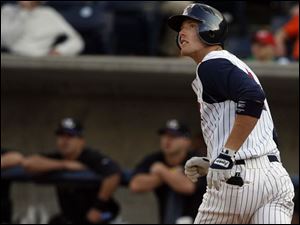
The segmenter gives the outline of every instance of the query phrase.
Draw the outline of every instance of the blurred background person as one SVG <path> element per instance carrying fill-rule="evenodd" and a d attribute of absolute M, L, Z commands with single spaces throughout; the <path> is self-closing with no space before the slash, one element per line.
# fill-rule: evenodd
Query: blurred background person
<path fill-rule="evenodd" d="M 202 200 L 202 197 L 206 190 L 206 176 L 195 184 L 190 181 L 183 173 L 183 168 L 185 163 L 189 158 L 197 155 L 197 153 L 190 151 L 191 145 L 191 134 L 187 126 L 178 122 L 177 120 L 171 120 L 167 122 L 166 126 L 159 130 L 160 138 L 160 148 L 161 150 L 145 157 L 138 165 L 134 171 L 133 177 L 130 183 L 130 189 L 136 193 L 141 193 L 154 191 L 157 198 L 159 207 L 160 223 L 167 224 L 173 224 L 182 217 L 189 217 L 191 224 L 197 213 L 198 208 Z"/>
<path fill-rule="evenodd" d="M 275 59 L 275 41 L 273 35 L 270 31 L 264 29 L 256 31 L 252 37 L 252 42 L 251 46 L 252 58 L 253 59 L 263 62 L 272 61 Z"/>
<path fill-rule="evenodd" d="M 119 214 L 119 207 L 117 202 L 113 199 L 113 195 L 119 184 L 120 180 L 120 168 L 116 163 L 106 156 L 93 149 L 86 146 L 85 138 L 83 136 L 83 128 L 79 121 L 72 118 L 64 118 L 56 131 L 57 139 L 57 150 L 52 153 L 44 155 L 36 155 L 28 157 L 24 161 L 24 166 L 26 170 L 32 173 L 41 173 L 64 170 L 75 171 L 80 171 L 88 168 L 103 177 L 100 187 L 96 185 L 91 186 L 82 184 L 66 185 L 57 185 L 57 193 L 60 206 L 62 211 L 60 215 L 53 217 L 49 224 L 74 223 L 72 224 L 85 223 L 91 224 L 98 223 L 105 223 L 114 219 Z"/>
<path fill-rule="evenodd" d="M 1 224 L 7 224 L 12 223 L 12 208 L 13 210 L 12 202 L 10 196 L 10 189 L 11 184 L 10 182 L 5 180 L 1 180 Z M 1 148 L 1 171 L 12 167 L 21 165 L 23 160 L 23 156 L 21 153 L 14 151 L 10 151 L 7 149 Z"/>
<path fill-rule="evenodd" d="M 65 20 L 63 17 L 52 8 L 48 6 L 43 6 L 40 1 L 19 1 L 18 4 L 5 4 L 1 9 L 1 49 L 9 52 L 15 54 L 27 56 L 63 55 L 77 55 L 84 49 L 84 43 L 78 32 L 73 29 Z"/>
<path fill-rule="evenodd" d="M 292 41 L 293 45 L 292 50 L 292 54 L 291 56 L 292 60 L 299 61 L 299 3 L 297 3 L 291 10 L 291 18 L 285 25 L 276 32 L 275 38 L 276 44 L 276 54 L 278 58 L 282 58 L 289 57 L 286 44 L 287 41 Z"/>

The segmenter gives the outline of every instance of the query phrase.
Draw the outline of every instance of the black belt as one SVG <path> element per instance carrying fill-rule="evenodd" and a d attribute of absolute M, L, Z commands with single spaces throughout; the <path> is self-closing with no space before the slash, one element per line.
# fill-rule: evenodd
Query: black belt
<path fill-rule="evenodd" d="M 278 156 L 273 155 L 269 155 L 267 156 L 270 162 L 279 162 L 278 158 L 276 157 Z M 245 160 L 236 160 L 235 163 L 235 165 L 245 165 Z"/>

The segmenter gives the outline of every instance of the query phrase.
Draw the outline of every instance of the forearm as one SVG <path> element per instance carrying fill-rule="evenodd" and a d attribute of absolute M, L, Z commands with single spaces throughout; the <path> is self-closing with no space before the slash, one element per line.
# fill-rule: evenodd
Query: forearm
<path fill-rule="evenodd" d="M 64 42 L 59 44 L 55 46 L 53 50 L 64 56 L 71 56 L 79 54 L 83 49 L 84 47 L 84 41 L 78 32 L 60 15 L 56 12 L 52 12 L 52 13 L 49 19 L 53 23 L 53 27 L 55 27 L 57 33 L 60 34 L 64 34 L 68 37 L 67 38 Z"/>
<path fill-rule="evenodd" d="M 285 56 L 286 54 L 285 40 L 287 39 L 287 36 L 283 29 L 281 29 L 276 33 L 275 38 L 276 47 L 275 49 L 276 51 L 275 52 L 277 57 Z"/>
<path fill-rule="evenodd" d="M 237 114 L 236 116 L 234 125 L 232 130 L 230 134 L 224 147 L 236 151 L 240 150 L 239 149 L 248 137 L 254 128 L 258 120 L 257 118 L 251 116 L 243 115 L 239 115 Z"/>
<path fill-rule="evenodd" d="M 38 156 L 32 156 L 24 160 L 23 165 L 23 166 L 28 172 L 35 173 L 40 173 L 53 171 L 66 169 L 65 168 L 64 161 L 62 160 L 57 160 L 49 159 L 45 157 L 40 156 L 36 155 Z"/>
<path fill-rule="evenodd" d="M 131 191 L 138 193 L 142 192 L 146 192 L 151 191 L 161 185 L 161 180 L 158 175 L 152 174 L 139 174 L 134 177 L 130 183 L 130 187 Z"/>
<path fill-rule="evenodd" d="M 120 176 L 119 174 L 115 174 L 105 179 L 104 180 L 101 186 L 101 188 L 99 192 L 98 198 L 105 201 L 109 200 L 118 187 L 120 182 Z"/>
<path fill-rule="evenodd" d="M 162 180 L 166 182 L 174 191 L 184 194 L 193 194 L 195 190 L 195 184 L 194 184 L 180 171 L 177 170 L 163 169 L 160 174 L 162 178 Z"/>
<path fill-rule="evenodd" d="M 23 157 L 20 153 L 14 152 L 9 152 L 11 153 L 7 153 L 1 156 L 1 169 L 9 168 L 11 167 L 20 165 L 22 163 Z"/>

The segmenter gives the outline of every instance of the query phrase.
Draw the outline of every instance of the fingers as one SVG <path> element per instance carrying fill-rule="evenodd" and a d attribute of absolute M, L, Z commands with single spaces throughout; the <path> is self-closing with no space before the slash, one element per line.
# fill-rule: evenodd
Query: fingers
<path fill-rule="evenodd" d="M 194 176 L 188 177 L 193 183 L 196 183 L 198 181 L 199 175 Z"/>
<path fill-rule="evenodd" d="M 197 173 L 199 172 L 198 171 L 196 168 L 196 170 L 192 169 L 194 170 L 185 170 L 185 175 L 189 176 L 193 176 L 198 174 L 198 175 L 201 175 Z"/>
<path fill-rule="evenodd" d="M 227 181 L 231 176 L 231 171 L 225 171 L 224 174 L 224 181 Z"/>
<path fill-rule="evenodd" d="M 220 184 L 219 173 L 217 171 L 213 171 L 212 176 L 212 181 L 213 187 L 217 190 L 219 190 Z"/>
<path fill-rule="evenodd" d="M 193 157 L 187 161 L 185 165 L 185 168 L 190 168 L 191 167 L 198 166 L 200 159 L 200 157 Z"/>
<path fill-rule="evenodd" d="M 185 165 L 185 168 L 193 167 L 198 166 L 196 167 L 201 167 L 205 168 L 209 167 L 209 159 L 205 157 L 193 157 L 187 161 Z"/>
<path fill-rule="evenodd" d="M 185 174 L 191 181 L 195 183 L 196 181 L 197 183 L 197 181 L 200 176 L 197 171 L 197 168 L 191 167 L 193 168 L 185 169 Z"/>
<path fill-rule="evenodd" d="M 225 171 L 221 171 L 210 169 L 209 170 L 207 176 L 207 184 L 209 189 L 214 188 L 217 190 L 220 190 L 222 182 L 222 181 L 226 181 L 230 176 L 230 170 L 229 172 Z"/>
<path fill-rule="evenodd" d="M 209 189 L 213 188 L 212 187 L 212 171 L 209 169 L 207 176 L 207 184 Z"/>

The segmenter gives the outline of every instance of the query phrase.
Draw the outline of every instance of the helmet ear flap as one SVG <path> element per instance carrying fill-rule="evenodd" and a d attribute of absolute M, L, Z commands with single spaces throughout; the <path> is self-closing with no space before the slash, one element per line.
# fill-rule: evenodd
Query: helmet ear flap
<path fill-rule="evenodd" d="M 209 30 L 208 34 L 210 38 L 215 38 L 215 32 L 214 32 L 211 30 Z"/>

